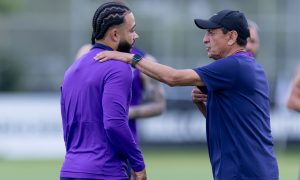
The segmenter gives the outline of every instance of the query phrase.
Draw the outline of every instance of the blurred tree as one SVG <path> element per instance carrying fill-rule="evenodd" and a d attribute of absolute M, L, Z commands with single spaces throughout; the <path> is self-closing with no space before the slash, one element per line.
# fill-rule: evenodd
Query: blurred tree
<path fill-rule="evenodd" d="M 0 70 L 0 91 L 14 91 L 18 90 L 19 81 L 20 79 L 22 74 L 22 70 L 20 65 L 12 56 L 8 56 L 8 53 L 1 53 L 0 51 L 0 65 L 1 63 Z"/>
<path fill-rule="evenodd" d="M 20 6 L 22 2 L 21 0 L 0 0 L 0 15 L 2 14 L 6 14 L 14 11 L 18 9 Z"/>
<path fill-rule="evenodd" d="M 21 69 L 20 62 L 19 64 L 15 57 L 10 55 L 9 51 L 8 51 L 4 49 L 7 49 L 2 47 L 0 53 L 0 91 L 16 91 L 18 88 L 19 80 L 21 76 Z M 0 0 L 0 17 L 2 14 L 2 16 L 16 11 L 20 9 L 22 2 L 21 0 Z"/>

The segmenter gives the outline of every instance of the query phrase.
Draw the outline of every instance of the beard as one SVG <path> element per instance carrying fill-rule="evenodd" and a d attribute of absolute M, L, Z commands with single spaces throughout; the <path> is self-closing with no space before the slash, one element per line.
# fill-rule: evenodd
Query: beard
<path fill-rule="evenodd" d="M 126 41 L 121 41 L 118 46 L 117 49 L 117 51 L 122 52 L 129 53 L 132 47 L 132 45 Z"/>

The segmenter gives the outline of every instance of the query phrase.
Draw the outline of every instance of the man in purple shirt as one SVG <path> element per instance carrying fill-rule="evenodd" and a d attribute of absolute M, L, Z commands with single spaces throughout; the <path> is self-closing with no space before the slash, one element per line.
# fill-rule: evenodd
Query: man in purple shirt
<path fill-rule="evenodd" d="M 121 3 L 109 2 L 100 6 L 95 13 L 93 19 L 92 50 L 78 60 L 74 62 L 66 72 L 61 88 L 61 108 L 66 155 L 61 170 L 60 176 L 62 180 L 71 179 L 90 179 L 113 180 L 123 180 L 128 179 L 127 172 L 127 163 L 128 161 L 133 171 L 132 178 L 143 180 L 147 179 L 143 157 L 132 134 L 128 125 L 128 111 L 131 95 L 132 72 L 128 64 L 115 60 L 100 64 L 94 61 L 93 57 L 98 53 L 105 50 L 115 50 L 123 52 L 129 52 L 135 40 L 138 36 L 135 31 L 135 22 L 134 17 L 130 9 Z"/>
<path fill-rule="evenodd" d="M 94 58 L 103 62 L 113 57 L 129 63 L 151 77 L 172 86 L 198 86 L 208 93 L 206 107 L 201 104 L 197 104 L 199 108 L 206 116 L 207 121 L 206 126 L 208 149 L 214 180 L 278 180 L 278 167 L 276 158 L 273 149 L 273 145 L 270 124 L 268 85 L 267 79 L 263 69 L 251 54 L 246 52 L 247 39 L 250 35 L 247 22 L 245 16 L 240 11 L 224 10 L 212 16 L 209 20 L 195 19 L 195 23 L 199 28 L 208 30 L 205 35 L 203 41 L 207 48 L 208 57 L 214 59 L 215 61 L 205 66 L 192 69 L 177 70 L 168 66 L 144 60 L 145 58 L 141 57 L 136 54 L 132 54 L 106 51 L 99 54 Z"/>
<path fill-rule="evenodd" d="M 132 84 L 132 95 L 128 114 L 129 120 L 129 126 L 134 137 L 138 145 L 139 139 L 139 135 L 137 127 L 137 120 L 143 120 L 146 118 L 153 117 L 159 115 L 163 112 L 165 108 L 165 104 L 164 91 L 159 82 L 140 72 L 138 69 L 132 68 L 133 79 Z M 146 56 L 147 59 L 156 62 L 156 59 L 152 56 L 144 51 L 136 47 L 132 47 L 130 52 L 134 54 L 138 54 L 141 56 Z M 93 46 L 90 44 L 84 44 L 79 50 L 76 55 L 76 60 L 83 56 L 91 50 Z"/>

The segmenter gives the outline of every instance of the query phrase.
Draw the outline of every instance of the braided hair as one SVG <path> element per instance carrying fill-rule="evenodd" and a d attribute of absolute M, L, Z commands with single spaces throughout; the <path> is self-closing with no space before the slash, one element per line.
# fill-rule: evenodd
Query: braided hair
<path fill-rule="evenodd" d="M 101 5 L 96 11 L 94 15 L 92 24 L 93 28 L 92 36 L 91 38 L 92 44 L 95 44 L 95 39 L 103 39 L 107 31 L 111 26 L 118 25 L 122 24 L 124 21 L 124 17 L 128 12 L 132 11 L 126 6 L 122 3 L 118 2 L 109 2 Z"/>

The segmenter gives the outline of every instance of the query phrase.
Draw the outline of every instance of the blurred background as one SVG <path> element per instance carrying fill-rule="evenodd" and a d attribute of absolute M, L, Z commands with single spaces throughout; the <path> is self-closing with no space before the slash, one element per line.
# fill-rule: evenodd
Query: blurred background
<path fill-rule="evenodd" d="M 0 0 L 0 179 L 45 179 L 58 179 L 60 167 L 64 156 L 64 147 L 60 115 L 59 96 L 59 88 L 65 71 L 74 60 L 77 51 L 83 44 L 90 43 L 91 31 L 91 19 L 98 6 L 107 1 L 95 0 Z M 257 59 L 264 68 L 269 79 L 270 91 L 271 119 L 272 133 L 278 158 L 280 171 L 280 179 L 294 180 L 298 178 L 300 159 L 300 114 L 290 111 L 286 107 L 286 96 L 289 91 L 291 80 L 299 64 L 300 50 L 300 26 L 298 22 L 300 15 L 300 0 L 283 1 L 277 0 L 172 0 L 128 0 L 124 1 L 134 12 L 136 20 L 136 30 L 140 37 L 136 43 L 138 47 L 143 49 L 157 58 L 159 62 L 176 68 L 192 68 L 205 65 L 212 61 L 208 59 L 202 40 L 205 31 L 200 30 L 194 25 L 193 18 L 208 18 L 213 14 L 223 9 L 232 9 L 239 10 L 245 13 L 246 17 L 258 23 L 261 46 Z M 191 102 L 191 87 L 170 87 L 163 85 L 167 101 L 167 110 L 160 116 L 139 122 L 139 133 L 141 137 L 142 148 L 148 169 L 148 177 L 155 180 L 166 179 L 212 179 L 206 144 L 205 120 Z"/>

